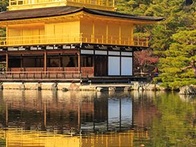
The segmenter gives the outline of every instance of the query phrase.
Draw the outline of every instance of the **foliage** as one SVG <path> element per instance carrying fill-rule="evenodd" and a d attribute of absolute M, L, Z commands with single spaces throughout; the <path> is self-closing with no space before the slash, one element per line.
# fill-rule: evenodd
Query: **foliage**
<path fill-rule="evenodd" d="M 163 85 L 167 86 L 170 88 L 177 88 L 184 85 L 191 84 L 195 84 L 196 70 L 196 43 L 195 45 L 196 37 L 196 1 L 190 0 L 155 0 L 151 1 L 145 0 L 121 0 L 117 2 L 118 11 L 124 12 L 136 15 L 159 16 L 163 17 L 166 19 L 160 23 L 153 25 L 147 26 L 142 29 L 143 32 L 149 34 L 150 38 L 150 46 L 153 50 L 153 54 L 155 54 L 160 58 L 158 66 L 160 72 L 159 74 L 160 76 L 154 80 L 162 81 Z M 142 31 L 138 27 L 137 30 Z"/>
<path fill-rule="evenodd" d="M 165 53 L 166 57 L 160 59 L 160 63 L 159 64 L 160 70 L 162 73 L 160 76 L 163 82 L 168 84 L 169 87 L 176 88 L 189 84 L 194 84 L 196 83 L 195 79 L 196 75 L 196 62 L 195 64 L 196 58 L 196 30 L 192 30 L 188 31 L 187 30 L 183 31 L 180 31 L 174 34 L 171 38 L 173 39 L 173 43 L 170 45 L 169 49 L 165 51 Z"/>
<path fill-rule="evenodd" d="M 0 3 L 0 13 L 2 11 L 6 11 L 7 8 L 6 8 L 8 5 L 8 0 L 1 0 Z"/>
<path fill-rule="evenodd" d="M 0 37 L 5 37 L 6 33 L 5 28 L 0 28 Z"/>
<path fill-rule="evenodd" d="M 6 7 L 8 6 L 8 0 L 0 0 L 0 13 L 2 11 L 6 11 Z M 5 37 L 5 31 L 6 33 L 5 29 L 0 28 L 0 37 Z"/>
<path fill-rule="evenodd" d="M 146 73 L 151 74 L 151 73 L 154 69 L 154 65 L 158 62 L 158 58 L 154 56 L 153 55 L 151 50 L 141 50 L 143 51 L 138 51 L 134 53 L 135 60 L 134 61 L 135 67 L 136 67 L 138 68 L 134 70 L 137 71 L 135 70 L 139 70 L 140 73 L 143 74 L 141 73 Z"/>
<path fill-rule="evenodd" d="M 167 85 L 171 88 L 177 87 L 188 84 L 194 84 L 195 80 L 194 79 L 196 75 L 196 46 L 195 42 L 196 38 L 196 1 L 194 0 L 155 0 L 151 1 L 147 0 L 117 0 L 116 3 L 117 11 L 131 14 L 136 15 L 142 15 L 162 17 L 166 19 L 160 23 L 153 25 L 139 27 L 138 25 L 135 32 L 140 32 L 144 33 L 148 35 L 150 39 L 150 46 L 153 50 L 153 54 L 156 54 L 160 58 L 158 66 L 160 72 L 159 75 L 158 80 L 163 82 L 163 85 Z M 0 11 L 5 11 L 8 4 L 8 0 L 0 0 Z M 5 30 L 0 29 L 1 36 L 5 36 Z M 156 66 L 156 64 L 152 64 L 149 62 L 147 66 Z"/>

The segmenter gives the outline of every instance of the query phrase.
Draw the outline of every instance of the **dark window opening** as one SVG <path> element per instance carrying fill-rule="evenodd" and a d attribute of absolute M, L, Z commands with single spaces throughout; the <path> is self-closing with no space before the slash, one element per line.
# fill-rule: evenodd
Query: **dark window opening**
<path fill-rule="evenodd" d="M 67 67 L 75 67 L 74 59 L 75 58 L 71 57 L 70 56 L 69 61 L 67 65 Z"/>
<path fill-rule="evenodd" d="M 108 74 L 108 57 L 106 56 L 96 56 L 95 59 L 95 76 L 107 76 Z"/>
<path fill-rule="evenodd" d="M 27 57 L 27 56 L 23 58 L 21 62 L 22 62 L 23 67 L 43 67 L 43 57 Z"/>
<path fill-rule="evenodd" d="M 67 56 L 67 63 L 65 67 L 77 67 L 78 65 L 78 60 L 76 56 Z"/>
<path fill-rule="evenodd" d="M 57 58 L 49 58 L 47 61 L 47 66 L 50 67 L 59 67 L 60 63 L 60 60 Z"/>
<path fill-rule="evenodd" d="M 10 68 L 15 67 L 21 67 L 21 62 L 20 58 L 12 58 L 14 59 L 10 59 L 8 63 L 8 65 Z"/>
<path fill-rule="evenodd" d="M 72 55 L 59 55 L 61 56 L 57 55 L 52 55 L 54 56 L 48 56 L 47 59 L 47 67 L 77 67 L 78 61 L 76 56 Z"/>
<path fill-rule="evenodd" d="M 82 56 L 81 59 L 81 67 L 92 67 L 93 65 L 93 60 L 92 56 Z"/>

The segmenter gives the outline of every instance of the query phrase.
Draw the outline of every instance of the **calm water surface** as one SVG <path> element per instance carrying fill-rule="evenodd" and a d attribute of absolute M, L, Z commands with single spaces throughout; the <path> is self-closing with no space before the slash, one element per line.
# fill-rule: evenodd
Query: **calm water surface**
<path fill-rule="evenodd" d="M 139 147 L 143 146 L 148 147 L 168 147 L 172 146 L 177 147 L 196 147 L 196 97 L 190 97 L 180 96 L 176 93 L 150 92 L 80 92 L 44 91 L 28 90 L 24 91 L 14 90 L 4 90 L 0 92 L 0 147 Z"/>

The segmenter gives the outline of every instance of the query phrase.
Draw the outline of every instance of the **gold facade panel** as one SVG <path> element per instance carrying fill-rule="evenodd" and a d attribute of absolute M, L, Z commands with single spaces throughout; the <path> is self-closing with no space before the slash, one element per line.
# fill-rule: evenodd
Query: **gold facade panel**
<path fill-rule="evenodd" d="M 147 46 L 146 40 L 140 40 L 146 43 L 141 43 L 139 38 L 135 39 L 136 43 L 134 43 L 133 33 L 134 25 L 132 21 L 128 20 L 110 17 L 93 15 L 94 14 L 88 14 L 85 12 L 80 12 L 78 13 L 72 14 L 64 16 L 53 17 L 41 18 L 18 20 L 8 21 L 5 23 L 9 24 L 7 28 L 7 36 L 0 39 L 2 42 L 0 46 L 16 46 L 32 45 L 55 44 L 78 43 L 90 43 L 103 44 L 124 45 Z"/>

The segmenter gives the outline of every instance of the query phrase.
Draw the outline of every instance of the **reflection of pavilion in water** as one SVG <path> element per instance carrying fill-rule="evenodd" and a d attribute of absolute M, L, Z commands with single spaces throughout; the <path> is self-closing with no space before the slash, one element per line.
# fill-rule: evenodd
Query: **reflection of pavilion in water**
<path fill-rule="evenodd" d="M 133 138 L 134 134 L 133 131 L 129 131 L 117 133 L 103 134 L 98 134 L 83 136 L 71 136 L 59 134 L 49 133 L 37 131 L 31 131 L 16 129 L 12 129 L 10 130 L 5 131 L 4 135 L 4 139 L 6 139 L 6 147 L 118 147 L 116 146 L 121 147 L 127 146 L 125 147 L 133 147 Z M 3 132 L 0 129 L 0 136 Z"/>
<path fill-rule="evenodd" d="M 4 103 L 5 113 L 0 115 L 6 115 L 1 123 L 4 125 L 11 126 L 22 127 L 29 130 L 45 130 L 52 131 L 57 130 L 62 133 L 66 133 L 72 129 L 78 132 L 89 132 L 102 131 L 102 132 L 115 130 L 128 129 L 132 127 L 132 102 L 130 97 L 117 98 L 114 96 L 109 98 L 102 93 L 98 97 L 97 93 L 81 92 L 54 92 L 48 93 L 51 91 L 16 91 L 14 96 L 7 91 L 3 91 L 1 101 Z"/>
<path fill-rule="evenodd" d="M 27 131 L 22 131 L 26 137 L 33 136 L 31 133 L 36 130 L 45 130 L 49 133 L 57 133 L 65 136 L 58 138 L 57 134 L 53 139 L 50 134 L 48 141 L 46 137 L 41 139 L 39 134 L 36 136 L 44 142 L 57 142 L 54 139 L 61 140 L 59 144 L 65 144 L 69 147 L 68 143 L 75 144 L 74 146 L 83 146 L 87 147 L 90 146 L 109 147 L 114 145 L 123 146 L 123 144 L 127 146 L 133 146 L 133 133 L 135 138 L 140 137 L 147 139 L 148 135 L 146 131 L 137 135 L 131 128 L 133 127 L 133 120 L 139 122 L 136 114 L 140 115 L 140 113 L 135 113 L 133 116 L 133 102 L 129 95 L 107 95 L 107 93 L 71 92 L 65 92 L 35 91 L 16 91 L 14 96 L 8 91 L 2 91 L 0 97 L 0 104 L 4 111 L 0 115 L 0 123 L 9 127 L 19 127 Z M 82 138 L 78 136 L 71 139 L 69 135 L 78 135 L 75 133 L 83 133 Z M 19 134 L 16 130 L 16 133 L 11 132 L 11 142 L 13 142 L 13 136 Z M 29 137 L 25 140 L 31 140 Z M 134 111 L 138 109 L 134 107 Z M 115 132 L 121 132 L 119 133 L 113 133 Z M 56 143 L 55 146 L 59 146 Z"/>

